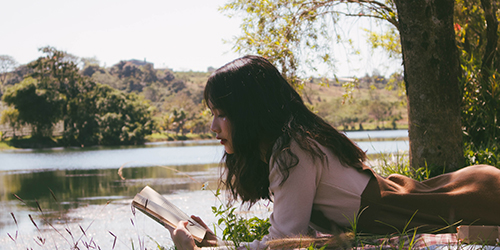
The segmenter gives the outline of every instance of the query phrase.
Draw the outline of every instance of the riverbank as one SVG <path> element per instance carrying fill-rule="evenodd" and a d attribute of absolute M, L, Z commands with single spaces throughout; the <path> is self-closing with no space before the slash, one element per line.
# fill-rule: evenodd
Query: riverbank
<path fill-rule="evenodd" d="M 0 141 L 0 151 L 3 150 L 9 150 L 16 149 L 16 148 L 11 146 L 7 143 L 3 141 Z"/>
<path fill-rule="evenodd" d="M 25 136 L 21 137 L 13 138 L 8 138 L 4 140 L 0 141 L 0 150 L 30 149 L 36 149 L 59 148 L 63 147 L 70 148 L 76 146 L 69 146 L 65 145 L 61 142 L 59 137 L 55 137 L 47 138 L 49 137 L 39 138 L 35 139 L 30 136 Z M 155 133 L 151 135 L 146 136 L 144 144 L 145 146 L 149 143 L 168 142 L 185 141 L 189 141 L 208 140 L 215 139 L 214 135 L 210 134 L 196 134 L 190 133 L 184 134 L 162 133 Z M 111 147 L 130 146 L 134 145 L 123 144 L 125 145 L 93 145 L 88 147 L 94 147 L 107 146 Z M 85 147 L 83 144 L 79 147 Z"/>
<path fill-rule="evenodd" d="M 64 145 L 60 142 L 58 137 L 50 138 L 35 139 L 30 136 L 22 136 L 24 137 L 10 138 L 0 141 L 0 151 L 5 150 L 28 149 L 37 149 L 60 148 L 66 147 L 66 148 L 75 147 L 74 145 L 69 147 Z M 192 141 L 206 141 L 215 140 L 215 135 L 211 133 L 200 134 L 190 133 L 183 134 L 167 133 L 154 133 L 145 137 L 144 145 L 165 144 L 173 144 Z M 388 136 L 380 137 L 367 135 L 370 134 L 377 133 L 377 131 L 385 132 L 396 131 L 406 131 L 406 129 L 392 129 L 387 128 L 383 129 L 372 129 L 358 130 L 340 130 L 347 134 L 358 133 L 362 134 L 366 132 L 366 136 L 349 137 L 352 139 L 358 141 L 376 141 L 393 140 L 396 136 L 398 140 L 408 140 L 407 135 Z M 132 146 L 134 145 L 105 145 L 111 147 Z M 101 145 L 95 145 L 89 147 L 104 147 Z M 83 145 L 79 147 L 84 147 Z"/>

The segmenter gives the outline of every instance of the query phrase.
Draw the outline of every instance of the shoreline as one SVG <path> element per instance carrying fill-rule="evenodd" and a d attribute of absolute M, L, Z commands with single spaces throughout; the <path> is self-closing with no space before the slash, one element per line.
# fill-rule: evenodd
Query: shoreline
<path fill-rule="evenodd" d="M 177 146 L 181 145 L 185 146 L 192 145 L 205 145 L 218 144 L 218 141 L 212 137 L 206 136 L 206 134 L 192 134 L 184 135 L 180 138 L 170 139 L 173 138 L 167 135 L 161 139 L 157 137 L 162 134 L 152 134 L 143 144 L 127 145 L 104 145 L 80 146 L 82 147 L 74 146 L 52 146 L 48 145 L 44 146 L 42 143 L 40 147 L 16 147 L 10 145 L 9 141 L 0 141 L 0 152 L 23 151 L 44 151 L 48 150 L 52 151 L 57 150 L 99 149 L 106 148 L 117 148 L 138 147 L 145 146 L 143 147 L 166 145 L 170 145 Z M 409 140 L 408 136 L 386 137 L 373 137 L 367 136 L 362 138 L 358 137 L 350 138 L 354 141 L 361 142 L 395 140 L 393 139 L 402 140 Z M 408 129 L 394 129 L 371 130 L 338 130 L 346 134 L 351 133 L 375 132 L 406 131 Z"/>

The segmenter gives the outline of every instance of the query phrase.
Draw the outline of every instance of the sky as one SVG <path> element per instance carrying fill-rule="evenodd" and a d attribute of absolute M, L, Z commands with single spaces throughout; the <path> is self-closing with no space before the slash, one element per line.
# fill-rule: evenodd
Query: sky
<path fill-rule="evenodd" d="M 154 63 L 155 68 L 170 68 L 176 71 L 206 71 L 208 67 L 217 68 L 232 60 L 242 56 L 232 51 L 231 39 L 240 34 L 241 18 L 229 18 L 217 10 L 229 0 L 145 0 L 141 1 L 121 0 L 88 0 L 84 1 L 70 0 L 0 0 L 0 55 L 10 55 L 20 64 L 26 64 L 42 55 L 37 48 L 51 46 L 79 57 L 92 58 L 99 60 L 101 66 L 109 67 L 123 60 L 138 59 Z M 368 44 L 364 43 L 366 39 L 358 26 L 349 29 L 354 40 L 361 51 L 359 58 L 355 58 L 339 49 L 335 73 L 339 76 L 362 76 L 367 73 L 371 75 L 374 69 L 387 76 L 397 70 L 401 70 L 400 62 L 389 61 L 382 53 L 370 52 Z M 348 64 L 346 57 L 352 58 Z"/>

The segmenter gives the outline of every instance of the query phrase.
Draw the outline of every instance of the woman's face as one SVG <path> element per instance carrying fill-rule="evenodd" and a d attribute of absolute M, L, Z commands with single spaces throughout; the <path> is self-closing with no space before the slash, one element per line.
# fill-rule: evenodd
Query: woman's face
<path fill-rule="evenodd" d="M 213 116 L 213 120 L 210 129 L 214 132 L 216 133 L 216 138 L 221 141 L 219 142 L 224 146 L 226 153 L 230 154 L 234 153 L 232 144 L 231 131 L 231 125 L 229 120 L 227 117 L 220 109 L 213 108 L 211 109 Z"/>

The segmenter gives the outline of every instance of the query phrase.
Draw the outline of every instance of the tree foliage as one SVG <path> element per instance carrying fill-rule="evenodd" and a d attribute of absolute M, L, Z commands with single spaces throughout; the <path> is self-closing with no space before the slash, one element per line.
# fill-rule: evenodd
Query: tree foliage
<path fill-rule="evenodd" d="M 401 43 L 399 35 L 396 27 L 391 27 L 386 31 L 382 34 L 365 29 L 368 34 L 368 42 L 372 45 L 372 49 L 381 48 L 387 53 L 390 58 L 401 58 L 402 54 Z"/>
<path fill-rule="evenodd" d="M 20 83 L 12 87 L 7 88 L 6 92 L 3 97 L 4 101 L 19 111 L 19 120 L 23 123 L 32 124 L 32 135 L 36 137 L 46 137 L 52 135 L 52 128 L 55 123 L 61 119 L 62 115 L 62 105 L 65 103 L 64 96 L 56 92 L 48 90 L 40 86 L 41 85 L 36 79 L 30 78 L 26 78 Z"/>
<path fill-rule="evenodd" d="M 17 63 L 14 58 L 8 55 L 0 55 L 0 96 L 1 96 L 3 88 L 3 86 L 7 78 L 7 74 L 12 71 L 16 67 Z"/>
<path fill-rule="evenodd" d="M 97 120 L 89 116 L 87 122 L 80 122 L 88 114 L 86 110 L 91 110 L 91 106 L 97 102 L 88 98 L 95 94 L 94 90 L 100 83 L 127 94 L 123 96 L 132 94 L 143 102 L 149 99 L 149 105 L 153 106 L 155 119 L 160 124 L 164 117 L 170 115 L 174 109 L 183 109 L 186 115 L 181 129 L 164 126 L 160 127 L 166 130 L 200 133 L 204 134 L 209 132 L 208 115 L 204 115 L 205 106 L 202 102 L 202 91 L 209 73 L 205 72 L 174 72 L 170 69 L 155 69 L 153 64 L 137 60 L 122 61 L 107 68 L 99 66 L 99 61 L 94 58 L 78 58 L 50 47 L 42 48 L 45 52 L 46 56 L 39 58 L 28 65 L 21 65 L 8 75 L 5 85 L 12 86 L 21 82 L 24 78 L 30 76 L 36 78 L 39 82 L 44 81 L 45 85 L 58 92 L 74 89 L 72 86 L 78 86 L 77 95 L 63 107 L 64 119 L 64 138 L 69 143 L 75 144 L 79 141 L 86 145 L 96 143 L 97 139 L 91 135 L 98 133 Z M 105 117 L 109 124 L 114 124 L 112 117 L 118 119 L 119 115 Z M 60 68 L 59 73 L 55 73 L 57 77 L 50 72 L 52 68 Z M 60 79 L 64 79 L 62 86 L 67 86 L 59 91 Z M 116 131 L 106 130 L 111 134 L 116 134 Z M 81 112 L 82 106 L 87 107 Z M 67 75 L 61 77 L 62 72 Z M 75 137 L 82 138 L 75 141 Z M 112 140 L 102 139 L 108 142 Z"/>
<path fill-rule="evenodd" d="M 32 69 L 32 73 L 20 83 L 9 88 L 3 99 L 6 103 L 12 106 L 19 111 L 19 120 L 33 126 L 33 136 L 52 136 L 52 126 L 61 120 L 64 124 L 62 143 L 66 145 L 102 145 L 135 144 L 143 142 L 146 135 L 151 134 L 154 128 L 154 124 L 152 120 L 152 110 L 147 102 L 142 98 L 134 94 L 126 94 L 108 86 L 97 83 L 87 76 L 80 74 L 75 57 L 51 47 L 40 48 L 46 55 L 30 63 L 28 67 Z"/>
<path fill-rule="evenodd" d="M 13 138 L 16 138 L 16 129 L 19 129 L 22 124 L 22 123 L 19 119 L 19 112 L 18 110 L 11 107 L 8 108 L 3 110 L 1 114 L 0 120 L 0 124 L 7 124 L 12 128 L 13 132 Z"/>
<path fill-rule="evenodd" d="M 375 1 L 345 1 L 333 0 L 313 1 L 299 0 L 291 1 L 279 0 L 269 1 L 247 0 L 234 0 L 220 8 L 230 16 L 240 14 L 244 17 L 241 26 L 243 34 L 236 39 L 234 49 L 243 53 L 254 53 L 265 57 L 278 67 L 284 76 L 297 85 L 301 83 L 299 76 L 305 65 L 310 69 L 314 70 L 323 63 L 332 68 L 335 51 L 332 50 L 331 41 L 336 40 L 340 42 L 343 38 L 333 31 L 340 28 L 337 24 L 342 16 L 369 17 L 386 20 L 397 26 L 396 14 L 392 0 L 387 3 Z"/>
<path fill-rule="evenodd" d="M 500 166 L 500 144 L 500 108 L 500 64 L 500 30 L 499 26 L 500 14 L 497 2 L 486 0 L 477 1 L 463 0 L 457 0 L 455 10 L 456 21 L 455 29 L 458 47 L 461 51 L 461 62 L 462 74 L 461 83 L 463 91 L 462 116 L 466 146 L 466 154 L 469 164 L 485 163 Z"/>

